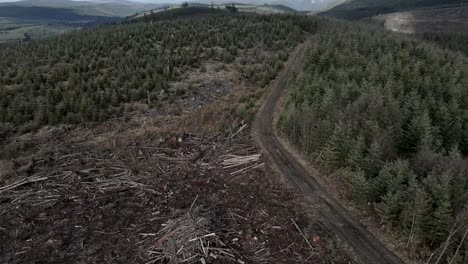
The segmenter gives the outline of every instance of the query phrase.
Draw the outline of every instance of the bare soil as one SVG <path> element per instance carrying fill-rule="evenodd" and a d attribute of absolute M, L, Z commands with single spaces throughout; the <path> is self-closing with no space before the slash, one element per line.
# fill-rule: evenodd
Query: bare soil
<path fill-rule="evenodd" d="M 318 221 L 303 213 L 302 198 L 288 191 L 277 182 L 277 176 L 265 162 L 263 155 L 251 162 L 232 167 L 223 165 L 231 157 L 247 157 L 260 153 L 250 135 L 250 125 L 234 114 L 235 105 L 241 97 L 259 93 L 254 88 L 230 77 L 217 76 L 203 80 L 188 79 L 181 82 L 194 84 L 199 93 L 187 92 L 188 97 L 150 109 L 141 104 L 132 105 L 134 109 L 131 116 L 111 120 L 91 128 L 77 128 L 66 126 L 43 129 L 36 133 L 19 136 L 1 147 L 0 155 L 0 263 L 180 263 L 182 255 L 187 263 L 349 263 L 349 259 L 337 243 L 333 235 Z M 191 101 L 207 103 L 194 103 L 193 111 L 184 111 L 190 98 L 203 98 Z"/>

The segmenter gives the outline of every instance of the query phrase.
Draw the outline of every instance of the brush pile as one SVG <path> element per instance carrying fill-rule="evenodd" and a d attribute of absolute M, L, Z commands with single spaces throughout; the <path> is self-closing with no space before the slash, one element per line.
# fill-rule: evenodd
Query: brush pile
<path fill-rule="evenodd" d="M 199 209 L 188 212 L 175 219 L 172 219 L 165 223 L 163 228 L 158 232 L 159 238 L 149 251 L 150 258 L 152 259 L 150 263 L 211 263 L 216 260 L 227 262 L 235 262 L 235 258 L 234 251 L 225 244 L 216 233 L 210 230 L 211 224 L 209 218 L 200 215 Z"/>
<path fill-rule="evenodd" d="M 292 195 L 268 181 L 263 168 L 263 159 L 249 137 L 238 133 L 234 139 L 218 134 L 208 136 L 185 133 L 181 135 L 131 142 L 126 145 L 105 148 L 95 145 L 60 144 L 51 151 L 37 153 L 27 158 L 12 160 L 8 177 L 0 178 L 0 263 L 18 264 L 29 263 L 167 263 L 303 263 L 308 258 L 319 261 L 323 257 L 318 249 L 325 247 L 313 244 L 316 249 L 313 253 L 289 219 L 295 215 L 287 204 L 293 200 Z"/>

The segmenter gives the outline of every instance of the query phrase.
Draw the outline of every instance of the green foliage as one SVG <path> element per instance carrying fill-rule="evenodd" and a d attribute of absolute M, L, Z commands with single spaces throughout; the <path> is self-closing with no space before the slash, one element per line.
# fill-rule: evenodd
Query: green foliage
<path fill-rule="evenodd" d="M 399 216 L 401 208 L 401 202 L 403 198 L 400 192 L 394 193 L 387 193 L 381 197 L 381 201 L 376 205 L 376 209 L 378 213 L 385 223 L 389 224 L 391 226 L 396 226 L 399 220 Z"/>
<path fill-rule="evenodd" d="M 327 28 L 320 26 L 300 71 L 290 83 L 287 102 L 279 123 L 280 129 L 287 134 L 290 140 L 310 155 L 319 156 L 328 169 L 332 171 L 350 170 L 354 173 L 345 174 L 351 184 L 351 193 L 357 203 L 373 202 L 377 212 L 385 224 L 408 236 L 411 250 L 421 241 L 434 248 L 439 247 L 468 202 L 468 168 L 462 154 L 468 154 L 468 115 L 468 59 L 459 53 L 447 52 L 425 43 L 389 33 L 383 33 L 363 25 L 353 25 L 332 21 Z"/>
<path fill-rule="evenodd" d="M 186 3 L 183 3 L 180 8 L 174 8 L 167 10 L 156 12 L 152 12 L 149 14 L 144 13 L 143 17 L 134 18 L 130 17 L 128 18 L 132 22 L 142 22 L 170 20 L 182 18 L 194 17 L 201 16 L 209 16 L 215 14 L 222 14 L 227 12 L 221 10 L 200 6 L 191 6 L 189 5 L 185 6 Z"/>
<path fill-rule="evenodd" d="M 168 89 L 171 83 L 181 77 L 183 73 L 199 67 L 208 61 L 232 63 L 240 56 L 247 56 L 259 49 L 269 53 L 282 55 L 267 56 L 255 59 L 253 63 L 258 66 L 257 73 L 264 75 L 256 81 L 246 77 L 249 81 L 267 83 L 275 76 L 279 69 L 277 61 L 285 60 L 284 51 L 303 39 L 301 28 L 296 18 L 287 16 L 222 16 L 214 14 L 213 16 L 187 18 L 149 23 L 134 23 L 106 26 L 91 30 L 84 30 L 70 33 L 25 45 L 0 48 L 0 112 L 1 136 L 15 132 L 12 127 L 22 131 L 30 131 L 45 125 L 55 125 L 64 123 L 79 124 L 89 122 L 99 122 L 121 113 L 121 105 L 138 101 L 146 102 L 149 94 L 152 103 L 156 104 L 167 97 L 159 98 L 162 90 L 172 100 L 184 95 L 184 91 Z"/>
<path fill-rule="evenodd" d="M 430 207 L 429 206 L 431 202 L 430 197 L 425 190 L 423 186 L 414 181 L 410 185 L 407 190 L 408 195 L 406 200 L 402 202 L 402 210 L 399 217 L 400 219 L 399 224 L 402 231 L 411 239 L 414 237 L 421 237 L 425 236 L 424 230 L 425 218 Z"/>
<path fill-rule="evenodd" d="M 454 51 L 459 51 L 463 53 L 468 56 L 468 33 L 439 32 L 428 32 L 420 35 L 420 38 L 438 44 L 442 48 Z"/>
<path fill-rule="evenodd" d="M 440 171 L 436 169 L 429 175 L 425 182 L 428 189 L 433 198 L 432 206 L 433 210 L 427 217 L 427 228 L 430 232 L 431 236 L 427 239 L 431 239 L 438 244 L 443 243 L 454 223 L 454 217 L 451 199 L 451 189 L 452 175 L 450 171 Z"/>
<path fill-rule="evenodd" d="M 347 169 L 343 169 L 336 172 L 340 175 L 343 175 L 350 183 L 352 197 L 361 207 L 366 207 L 369 200 L 369 196 L 372 189 L 371 184 L 366 177 L 365 173 L 361 171 L 354 171 Z"/>

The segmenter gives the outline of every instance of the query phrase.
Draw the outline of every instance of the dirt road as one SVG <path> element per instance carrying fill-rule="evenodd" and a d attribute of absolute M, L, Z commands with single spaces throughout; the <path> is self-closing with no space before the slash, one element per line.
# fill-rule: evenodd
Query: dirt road
<path fill-rule="evenodd" d="M 285 89 L 288 82 L 291 78 L 294 67 L 299 64 L 304 54 L 305 49 L 305 45 L 302 45 L 293 52 L 287 64 L 275 83 L 272 84 L 271 90 L 257 116 L 255 123 L 255 131 L 256 137 L 262 147 L 270 157 L 272 162 L 277 166 L 280 171 L 293 187 L 309 201 L 314 201 L 311 205 L 317 211 L 319 216 L 325 225 L 341 239 L 351 250 L 359 263 L 378 264 L 386 264 L 403 263 L 403 261 L 389 250 L 362 225 L 349 214 L 349 212 L 336 201 L 332 197 L 297 159 L 281 142 L 275 132 L 274 125 L 274 113 L 280 98 Z"/>

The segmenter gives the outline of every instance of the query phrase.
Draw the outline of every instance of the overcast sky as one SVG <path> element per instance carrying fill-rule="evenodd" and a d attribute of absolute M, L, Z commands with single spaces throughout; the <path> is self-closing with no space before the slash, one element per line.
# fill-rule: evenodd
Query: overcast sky
<path fill-rule="evenodd" d="M 155 3 L 164 3 L 175 2 L 179 2 L 181 1 L 171 0 L 130 0 L 128 1 L 138 2 Z M 0 3 L 11 2 L 15 2 L 20 1 L 22 0 L 0 0 Z M 101 0 L 71 0 L 74 1 L 103 1 Z"/>

